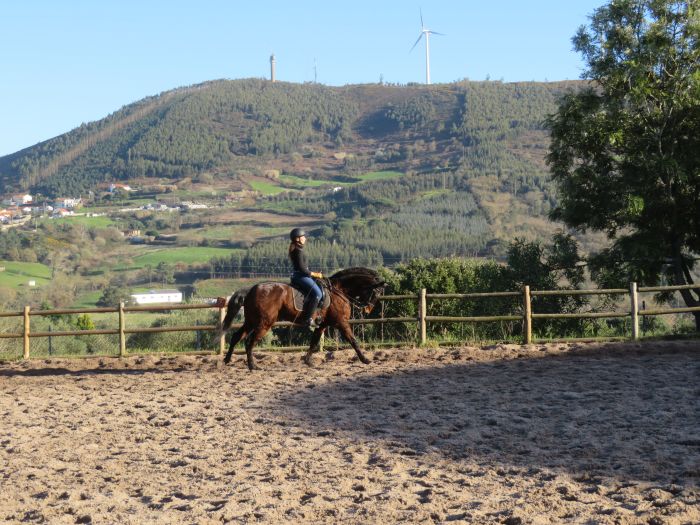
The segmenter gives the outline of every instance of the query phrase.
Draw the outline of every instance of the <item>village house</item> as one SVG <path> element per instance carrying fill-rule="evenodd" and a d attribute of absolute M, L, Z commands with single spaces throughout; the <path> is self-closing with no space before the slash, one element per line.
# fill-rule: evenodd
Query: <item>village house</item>
<path fill-rule="evenodd" d="M 208 207 L 207 205 L 188 201 L 183 201 L 180 206 L 183 210 L 205 209 L 209 208 Z"/>
<path fill-rule="evenodd" d="M 56 208 L 52 213 L 51 217 L 56 218 L 58 218 L 75 215 L 73 211 L 65 208 Z"/>
<path fill-rule="evenodd" d="M 127 192 L 134 191 L 128 184 L 114 183 L 110 183 L 108 187 L 108 191 L 111 193 L 118 190 L 126 191 Z"/>
<path fill-rule="evenodd" d="M 55 199 L 54 203 L 54 207 L 57 208 L 73 209 L 78 208 L 82 206 L 82 198 L 59 198 Z"/>
<path fill-rule="evenodd" d="M 2 204 L 6 206 L 17 206 L 24 205 L 32 203 L 33 199 L 32 195 L 24 193 L 20 194 L 16 194 L 3 197 Z"/>

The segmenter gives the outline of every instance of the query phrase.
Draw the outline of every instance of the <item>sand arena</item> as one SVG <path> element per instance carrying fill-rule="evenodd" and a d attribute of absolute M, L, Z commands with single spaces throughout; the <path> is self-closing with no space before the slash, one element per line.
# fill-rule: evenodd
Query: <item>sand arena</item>
<path fill-rule="evenodd" d="M 0 363 L 0 521 L 11 523 L 111 523 L 126 524 L 197 523 L 528 523 L 673 524 L 700 523 L 700 344 L 696 341 L 640 344 L 499 346 L 480 348 L 378 350 L 369 353 L 371 365 L 359 365 L 351 350 L 316 355 L 314 369 L 301 364 L 301 354 L 259 354 L 262 370 L 249 374 L 240 355 L 226 368 L 217 357 L 140 357 Z"/>

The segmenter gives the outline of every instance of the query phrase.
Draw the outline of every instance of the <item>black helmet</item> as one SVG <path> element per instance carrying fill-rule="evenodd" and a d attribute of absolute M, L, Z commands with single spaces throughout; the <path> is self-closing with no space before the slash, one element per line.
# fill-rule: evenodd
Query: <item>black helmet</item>
<path fill-rule="evenodd" d="M 298 237 L 306 236 L 306 235 L 305 231 L 301 228 L 294 228 L 290 233 L 290 238 L 293 242 Z"/>

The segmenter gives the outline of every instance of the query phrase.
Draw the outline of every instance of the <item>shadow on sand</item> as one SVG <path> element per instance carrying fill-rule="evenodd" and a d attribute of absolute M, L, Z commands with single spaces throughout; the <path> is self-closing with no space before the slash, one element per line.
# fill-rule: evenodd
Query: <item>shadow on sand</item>
<path fill-rule="evenodd" d="M 149 373 L 154 373 L 175 372 L 185 370 L 183 369 L 172 369 L 166 370 L 154 368 L 140 369 L 114 368 L 100 368 L 76 370 L 60 367 L 49 367 L 45 368 L 13 369 L 0 369 L 0 377 L 30 377 L 53 376 L 82 376 L 105 375 L 141 375 Z"/>
<path fill-rule="evenodd" d="M 363 374 L 287 394 L 280 408 L 322 436 L 341 432 L 355 441 L 379 440 L 401 454 L 415 456 L 435 451 L 455 460 L 467 459 L 482 464 L 567 470 L 576 476 L 610 476 L 625 480 L 697 484 L 700 473 L 700 354 L 694 346 L 669 352 L 652 349 L 636 350 L 613 348 L 543 357 L 468 363 L 463 361 L 427 368 L 400 366 L 388 373 L 370 376 Z"/>

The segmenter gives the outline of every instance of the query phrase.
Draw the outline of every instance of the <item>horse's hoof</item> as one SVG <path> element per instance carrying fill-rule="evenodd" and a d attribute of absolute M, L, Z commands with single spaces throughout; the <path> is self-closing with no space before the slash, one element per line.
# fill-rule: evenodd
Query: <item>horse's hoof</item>
<path fill-rule="evenodd" d="M 359 356 L 359 360 L 364 364 L 370 364 L 370 360 L 363 356 Z"/>
<path fill-rule="evenodd" d="M 310 367 L 311 367 L 313 366 L 311 354 L 304 356 L 302 360 L 303 360 L 304 364 L 305 364 Z"/>

